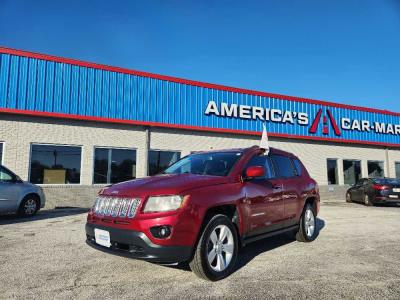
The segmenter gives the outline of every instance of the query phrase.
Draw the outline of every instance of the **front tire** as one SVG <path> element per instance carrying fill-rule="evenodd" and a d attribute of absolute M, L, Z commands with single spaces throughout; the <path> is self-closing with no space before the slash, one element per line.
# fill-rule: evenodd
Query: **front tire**
<path fill-rule="evenodd" d="M 301 217 L 300 220 L 299 229 L 296 235 L 296 240 L 302 242 L 309 242 L 313 241 L 316 237 L 317 230 L 316 229 L 316 217 L 311 205 L 310 204 L 306 204 Z"/>
<path fill-rule="evenodd" d="M 346 202 L 351 203 L 352 202 L 351 195 L 348 191 L 346 194 Z"/>
<path fill-rule="evenodd" d="M 370 199 L 369 195 L 367 194 L 365 194 L 364 197 L 364 205 L 367 206 L 373 206 L 373 204 L 371 200 Z"/>
<path fill-rule="evenodd" d="M 206 280 L 215 281 L 222 279 L 230 275 L 234 270 L 238 252 L 238 238 L 236 229 L 233 223 L 224 215 L 214 215 L 208 223 L 202 233 L 192 260 L 189 264 L 192 271 L 199 277 Z"/>
<path fill-rule="evenodd" d="M 21 203 L 18 211 L 18 215 L 25 217 L 32 216 L 36 214 L 39 209 L 39 202 L 37 198 L 32 196 L 26 196 Z"/>

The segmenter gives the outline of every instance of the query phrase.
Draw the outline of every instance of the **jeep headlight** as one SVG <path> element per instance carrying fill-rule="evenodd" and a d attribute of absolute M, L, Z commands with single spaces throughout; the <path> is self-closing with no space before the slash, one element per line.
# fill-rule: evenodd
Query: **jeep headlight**
<path fill-rule="evenodd" d="M 171 195 L 169 196 L 153 196 L 149 197 L 146 203 L 144 210 L 145 213 L 152 212 L 164 212 L 176 210 L 180 207 L 184 198 L 182 196 L 176 195 Z"/>

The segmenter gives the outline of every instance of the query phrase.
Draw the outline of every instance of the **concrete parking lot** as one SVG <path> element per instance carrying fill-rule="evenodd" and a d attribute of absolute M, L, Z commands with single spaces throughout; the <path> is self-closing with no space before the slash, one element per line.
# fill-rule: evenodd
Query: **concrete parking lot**
<path fill-rule="evenodd" d="M 81 210 L 44 211 L 32 219 L 22 219 L 11 217 L 0 217 L 0 298 L 49 299 L 80 299 L 99 298 L 103 299 L 134 298 L 267 298 L 326 299 L 331 298 L 400 299 L 400 207 L 366 207 L 362 205 L 333 202 L 322 204 L 318 223 L 321 232 L 315 242 L 307 244 L 297 242 L 285 235 L 257 242 L 242 250 L 236 272 L 225 280 L 213 283 L 200 280 L 185 267 L 167 267 L 101 253 L 86 245 L 84 229 L 85 213 Z"/>

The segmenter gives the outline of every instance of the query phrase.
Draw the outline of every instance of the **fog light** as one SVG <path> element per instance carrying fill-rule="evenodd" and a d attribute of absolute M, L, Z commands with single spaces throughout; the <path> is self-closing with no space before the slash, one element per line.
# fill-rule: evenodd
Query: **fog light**
<path fill-rule="evenodd" d="M 169 237 L 171 233 L 171 227 L 169 226 L 165 226 L 166 225 L 162 226 L 157 226 L 150 228 L 150 230 L 153 236 L 157 238 L 163 239 Z"/>

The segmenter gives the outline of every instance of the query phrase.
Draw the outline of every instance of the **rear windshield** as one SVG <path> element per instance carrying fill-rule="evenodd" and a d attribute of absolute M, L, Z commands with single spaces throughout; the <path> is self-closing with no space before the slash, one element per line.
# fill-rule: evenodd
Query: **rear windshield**
<path fill-rule="evenodd" d="M 162 173 L 167 174 L 182 174 L 187 173 L 201 175 L 227 176 L 233 167 L 236 163 L 242 156 L 242 152 L 213 152 L 211 153 L 204 153 L 192 154 L 183 158 L 168 168 Z"/>
<path fill-rule="evenodd" d="M 373 179 L 373 181 L 375 184 L 384 185 L 400 185 L 400 179 L 394 179 L 387 178 L 383 179 Z"/>

